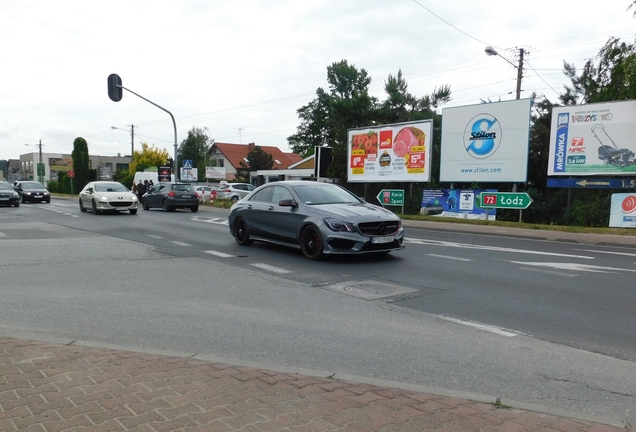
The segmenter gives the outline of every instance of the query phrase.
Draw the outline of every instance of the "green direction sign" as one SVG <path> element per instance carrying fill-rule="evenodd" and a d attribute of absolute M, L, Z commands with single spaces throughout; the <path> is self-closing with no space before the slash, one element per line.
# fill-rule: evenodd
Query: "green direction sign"
<path fill-rule="evenodd" d="M 45 164 L 43 163 L 38 163 L 37 166 L 37 172 L 38 176 L 44 176 L 45 174 Z"/>
<path fill-rule="evenodd" d="M 482 192 L 480 195 L 480 207 L 485 208 L 493 208 L 516 209 L 522 210 L 528 208 L 532 202 L 531 196 L 524 192 Z"/>
<path fill-rule="evenodd" d="M 382 189 L 376 197 L 379 202 L 383 205 L 396 206 L 404 206 L 404 190 L 394 190 Z"/>

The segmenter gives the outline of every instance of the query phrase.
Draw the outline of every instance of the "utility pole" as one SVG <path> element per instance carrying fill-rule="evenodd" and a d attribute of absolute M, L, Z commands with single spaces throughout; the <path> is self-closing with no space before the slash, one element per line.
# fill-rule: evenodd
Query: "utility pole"
<path fill-rule="evenodd" d="M 40 138 L 39 143 L 39 162 L 38 171 L 40 184 L 43 181 L 41 171 L 45 170 L 44 169 L 44 168 L 42 160 L 42 143 Z"/>
<path fill-rule="evenodd" d="M 523 76 L 523 66 L 524 54 L 525 50 L 523 48 L 519 48 L 519 63 L 517 67 L 517 78 L 516 95 L 516 99 L 519 100 L 520 98 L 521 88 L 521 84 Z"/>
<path fill-rule="evenodd" d="M 135 127 L 132 123 L 131 126 L 131 158 L 135 159 L 134 158 L 134 129 Z"/>

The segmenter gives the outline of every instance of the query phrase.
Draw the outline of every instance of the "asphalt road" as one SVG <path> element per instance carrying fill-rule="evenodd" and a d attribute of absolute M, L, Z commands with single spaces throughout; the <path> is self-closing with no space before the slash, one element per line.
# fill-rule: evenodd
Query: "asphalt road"
<path fill-rule="evenodd" d="M 0 209 L 0 269 L 1 278 L 0 331 L 37 333 L 108 343 L 195 352 L 279 365 L 393 380 L 507 398 L 636 423 L 636 390 L 634 289 L 630 286 L 636 253 L 630 249 L 514 239 L 422 230 L 407 230 L 407 249 L 384 257 L 339 258 L 317 263 L 305 261 L 297 251 L 267 245 L 237 246 L 229 234 L 224 214 L 156 211 L 114 215 L 81 214 L 75 203 L 53 199 L 52 203 Z"/>

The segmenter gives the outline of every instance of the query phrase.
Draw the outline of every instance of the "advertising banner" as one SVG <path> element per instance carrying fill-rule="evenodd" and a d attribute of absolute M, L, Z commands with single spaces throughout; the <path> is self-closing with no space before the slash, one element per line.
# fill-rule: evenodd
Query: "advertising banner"
<path fill-rule="evenodd" d="M 610 227 L 631 228 L 636 228 L 636 194 L 630 193 L 611 194 L 611 205 L 609 225 Z"/>
<path fill-rule="evenodd" d="M 441 156 L 440 165 L 440 182 L 527 182 L 531 99 L 518 100 L 448 108 L 443 109 L 442 116 Z"/>
<path fill-rule="evenodd" d="M 353 129 L 348 131 L 348 182 L 429 182 L 431 173 L 430 167 L 432 138 L 432 119 L 415 122 L 401 123 Z"/>
<path fill-rule="evenodd" d="M 183 182 L 198 182 L 198 172 L 196 168 L 181 168 L 180 173 L 180 180 Z"/>
<path fill-rule="evenodd" d="M 100 165 L 97 170 L 98 172 L 98 180 L 111 180 L 113 179 L 112 166 Z"/>
<path fill-rule="evenodd" d="M 614 102 L 561 107 L 553 108 L 552 117 L 548 170 L 548 175 L 634 175 L 636 171 L 636 101 Z"/>
<path fill-rule="evenodd" d="M 433 190 L 423 190 L 421 208 L 441 208 L 441 213 L 434 215 L 441 217 L 450 217 L 468 219 L 496 220 L 496 209 L 487 209 L 479 207 L 479 195 L 483 192 L 498 192 L 494 189 L 483 190 L 473 189 L 468 190 L 450 189 L 437 189 Z"/>
<path fill-rule="evenodd" d="M 225 179 L 226 177 L 226 171 L 225 167 L 206 167 L 206 179 Z"/>

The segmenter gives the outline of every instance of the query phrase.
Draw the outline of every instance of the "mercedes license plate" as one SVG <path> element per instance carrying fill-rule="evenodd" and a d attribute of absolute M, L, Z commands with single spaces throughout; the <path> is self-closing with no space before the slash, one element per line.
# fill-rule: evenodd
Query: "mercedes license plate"
<path fill-rule="evenodd" d="M 392 236 L 384 236 L 382 237 L 372 237 L 371 239 L 371 243 L 378 244 L 390 243 L 394 241 L 394 237 Z"/>

